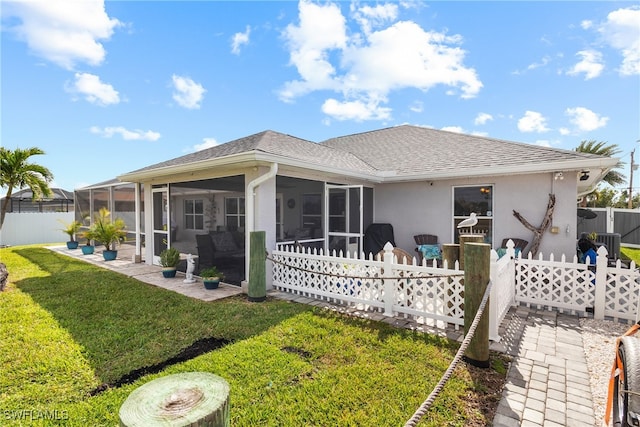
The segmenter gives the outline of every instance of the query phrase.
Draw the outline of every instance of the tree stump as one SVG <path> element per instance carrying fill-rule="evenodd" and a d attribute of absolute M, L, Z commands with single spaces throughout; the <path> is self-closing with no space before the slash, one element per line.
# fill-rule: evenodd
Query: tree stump
<path fill-rule="evenodd" d="M 229 384 L 223 378 L 213 374 L 204 372 L 188 372 L 159 378 L 143 385 L 132 392 L 119 409 L 120 427 L 193 427 L 197 426 L 208 427 L 228 427 L 230 423 Z"/>
<path fill-rule="evenodd" d="M 0 263 L 0 292 L 3 291 L 6 285 L 8 278 L 9 274 L 5 264 L 4 263 Z"/>

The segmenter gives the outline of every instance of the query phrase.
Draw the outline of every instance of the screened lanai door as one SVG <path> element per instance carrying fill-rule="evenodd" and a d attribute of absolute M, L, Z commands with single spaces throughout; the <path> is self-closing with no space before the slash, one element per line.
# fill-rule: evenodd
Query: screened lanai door
<path fill-rule="evenodd" d="M 363 250 L 364 229 L 372 222 L 373 204 L 372 189 L 358 185 L 341 185 L 325 184 L 325 240 L 329 251 L 338 251 L 360 254 Z"/>
<path fill-rule="evenodd" d="M 153 255 L 153 264 L 160 264 L 159 257 L 161 252 L 170 245 L 169 220 L 171 218 L 169 202 L 169 189 L 168 185 L 154 187 L 152 190 L 152 198 L 153 203 L 152 207 L 153 225 L 152 239 Z"/>

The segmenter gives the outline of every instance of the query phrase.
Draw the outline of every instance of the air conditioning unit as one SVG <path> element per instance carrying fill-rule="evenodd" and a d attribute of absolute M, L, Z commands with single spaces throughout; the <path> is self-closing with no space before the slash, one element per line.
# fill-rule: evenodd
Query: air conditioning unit
<path fill-rule="evenodd" d="M 597 233 L 596 242 L 602 243 L 606 246 L 608 253 L 608 258 L 616 260 L 620 257 L 620 251 L 621 237 L 620 233 Z"/>

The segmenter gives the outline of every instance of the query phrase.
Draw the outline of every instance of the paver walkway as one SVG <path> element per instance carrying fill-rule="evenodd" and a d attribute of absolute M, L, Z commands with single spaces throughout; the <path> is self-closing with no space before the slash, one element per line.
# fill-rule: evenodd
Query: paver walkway
<path fill-rule="evenodd" d="M 493 422 L 494 427 L 538 426 L 551 427 L 579 427 L 599 425 L 595 423 L 588 371 L 578 317 L 566 315 L 556 312 L 517 307 L 510 310 L 500 328 L 501 342 L 491 344 L 491 349 L 506 353 L 514 358 L 508 370 L 506 385 Z M 225 285 L 215 290 L 204 290 L 202 283 L 182 284 L 182 278 L 166 279 L 161 276 L 161 267 L 132 263 L 130 254 L 125 252 L 115 261 L 105 262 L 100 254 L 83 256 L 80 250 L 68 250 L 64 247 L 55 247 L 50 249 L 114 270 L 147 283 L 175 291 L 191 297 L 209 301 L 242 293 L 240 287 Z M 402 318 L 391 318 L 379 313 L 365 312 L 354 307 L 340 306 L 302 296 L 274 291 L 269 295 L 298 302 L 329 308 L 349 314 L 386 322 L 395 326 L 443 335 L 460 342 L 464 339 L 461 331 L 437 329 Z"/>
<path fill-rule="evenodd" d="M 562 426 L 597 426 L 595 419 L 588 370 L 580 327 L 579 318 L 555 312 L 535 310 L 519 306 L 509 312 L 501 328 L 503 351 L 513 357 L 513 362 L 510 366 L 502 398 L 493 422 L 494 427 L 529 426 L 557 427 Z"/>

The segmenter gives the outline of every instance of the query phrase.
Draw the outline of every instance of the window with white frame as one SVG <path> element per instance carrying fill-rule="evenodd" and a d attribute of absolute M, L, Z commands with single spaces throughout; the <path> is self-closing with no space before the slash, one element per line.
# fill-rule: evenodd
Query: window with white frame
<path fill-rule="evenodd" d="M 460 231 L 476 234 L 484 234 L 484 239 L 485 243 L 492 244 L 493 228 L 493 185 L 479 185 L 477 186 L 461 186 L 453 188 L 453 207 L 454 219 L 453 223 L 454 231 L 454 242 L 459 244 L 459 237 Z M 475 213 L 478 220 L 477 224 L 470 230 L 458 230 L 457 225 L 462 221 L 470 217 L 471 213 Z"/>
<path fill-rule="evenodd" d="M 228 230 L 244 230 L 245 224 L 245 197 L 225 197 L 225 224 Z"/>
<path fill-rule="evenodd" d="M 202 199 L 186 199 L 184 202 L 185 229 L 194 230 L 204 230 L 204 203 Z"/>

